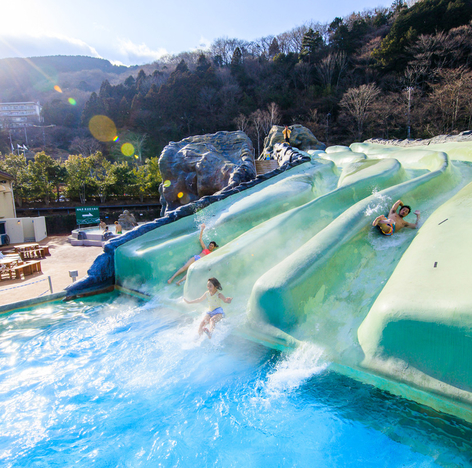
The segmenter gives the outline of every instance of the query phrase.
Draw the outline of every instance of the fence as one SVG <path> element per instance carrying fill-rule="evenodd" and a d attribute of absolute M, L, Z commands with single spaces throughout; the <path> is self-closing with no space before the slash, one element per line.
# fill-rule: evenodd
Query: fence
<path fill-rule="evenodd" d="M 53 294 L 53 290 L 51 278 L 50 276 L 46 276 L 48 277 L 38 280 L 25 284 L 14 286 L 7 288 L 0 289 L 0 294 L 7 291 L 20 288 L 27 287 L 34 284 L 46 281 L 48 281 L 49 290 L 47 290 L 37 296 L 38 297 L 40 297 L 47 293 Z"/>

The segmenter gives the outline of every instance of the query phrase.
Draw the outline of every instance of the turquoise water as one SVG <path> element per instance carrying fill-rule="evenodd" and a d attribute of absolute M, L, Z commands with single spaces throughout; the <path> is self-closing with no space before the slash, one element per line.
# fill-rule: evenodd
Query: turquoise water
<path fill-rule="evenodd" d="M 460 421 L 333 373 L 320 358 L 320 350 L 310 344 L 290 354 L 280 354 L 232 334 L 234 323 L 229 319 L 218 324 L 213 340 L 195 338 L 200 315 L 183 316 L 157 302 L 141 303 L 126 297 L 108 295 L 81 302 L 60 303 L 0 316 L 0 467 L 246 467 L 397 467 L 472 466 L 472 427 Z"/>

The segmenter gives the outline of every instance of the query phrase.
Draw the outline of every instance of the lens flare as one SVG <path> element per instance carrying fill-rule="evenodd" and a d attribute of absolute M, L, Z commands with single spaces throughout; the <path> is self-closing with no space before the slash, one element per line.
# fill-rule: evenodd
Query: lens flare
<path fill-rule="evenodd" d="M 166 187 L 170 187 L 171 183 L 171 182 L 170 180 L 166 180 L 165 182 L 164 180 L 163 186 Z"/>
<path fill-rule="evenodd" d="M 114 142 L 118 142 L 119 141 L 119 137 L 116 135 L 113 139 Z"/>
<path fill-rule="evenodd" d="M 109 117 L 102 115 L 96 115 L 90 119 L 89 124 L 89 129 L 93 136 L 98 140 L 104 142 L 111 141 L 115 138 L 117 131 L 116 127 L 113 121 Z"/>
<path fill-rule="evenodd" d="M 123 143 L 121 147 L 121 151 L 123 155 L 128 156 L 132 156 L 134 153 L 134 148 L 132 144 L 128 143 Z"/>
<path fill-rule="evenodd" d="M 61 88 L 57 85 L 55 85 L 54 88 L 54 90 L 60 93 L 61 93 L 63 92 Z"/>
<path fill-rule="evenodd" d="M 135 155 L 135 159 L 139 159 L 139 156 L 137 155 Z"/>
<path fill-rule="evenodd" d="M 177 196 L 179 197 L 177 198 L 182 198 L 184 196 L 183 192 L 179 192 Z"/>
<path fill-rule="evenodd" d="M 76 100 L 70 97 L 69 99 L 68 97 L 68 101 L 70 104 L 75 106 L 76 104 Z"/>

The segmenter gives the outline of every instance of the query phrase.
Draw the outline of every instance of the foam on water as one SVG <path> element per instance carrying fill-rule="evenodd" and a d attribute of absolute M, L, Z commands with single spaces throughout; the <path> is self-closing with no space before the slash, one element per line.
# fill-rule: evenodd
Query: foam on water
<path fill-rule="evenodd" d="M 323 349 L 311 343 L 305 342 L 295 350 L 287 354 L 277 363 L 273 372 L 269 373 L 267 377 L 266 390 L 269 395 L 276 396 L 284 392 L 295 390 L 313 376 L 325 370 L 328 364 L 327 362 L 323 361 Z"/>

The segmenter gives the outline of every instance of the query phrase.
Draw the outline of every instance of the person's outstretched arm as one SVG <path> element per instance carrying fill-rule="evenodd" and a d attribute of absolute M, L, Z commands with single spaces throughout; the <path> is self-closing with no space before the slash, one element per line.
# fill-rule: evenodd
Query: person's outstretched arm
<path fill-rule="evenodd" d="M 231 303 L 232 299 L 231 297 L 227 297 L 227 299 L 222 293 L 218 293 L 218 297 L 226 303 Z"/>
<path fill-rule="evenodd" d="M 410 228 L 411 229 L 417 229 L 419 224 L 420 218 L 420 212 L 421 211 L 417 210 L 413 213 L 416 215 L 416 223 L 406 223 L 406 227 Z"/>
<path fill-rule="evenodd" d="M 200 298 L 192 300 L 187 300 L 184 296 L 184 301 L 189 304 L 202 302 L 205 298 L 207 293 L 206 291 Z"/>
<path fill-rule="evenodd" d="M 200 243 L 202 247 L 202 249 L 206 249 L 207 248 L 203 241 L 202 237 L 204 229 L 206 228 L 205 224 L 202 224 L 199 238 Z"/>

